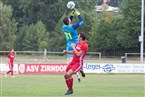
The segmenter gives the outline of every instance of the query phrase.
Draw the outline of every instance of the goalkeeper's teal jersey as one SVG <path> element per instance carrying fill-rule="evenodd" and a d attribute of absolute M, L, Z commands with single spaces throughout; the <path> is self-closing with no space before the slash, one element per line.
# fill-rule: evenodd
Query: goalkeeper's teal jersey
<path fill-rule="evenodd" d="M 72 43 L 77 44 L 78 42 L 78 34 L 77 30 L 74 29 L 72 25 L 67 25 L 63 24 L 62 27 L 64 34 L 64 36 L 66 40 L 66 50 L 68 51 L 72 51 L 73 49 L 71 45 Z M 73 57 L 73 54 L 67 54 L 67 58 Z"/>
<path fill-rule="evenodd" d="M 78 34 L 77 30 L 74 29 L 72 25 L 67 25 L 63 24 L 62 27 L 64 33 L 64 37 L 65 37 L 67 43 L 77 43 L 78 41 Z"/>
<path fill-rule="evenodd" d="M 77 44 L 78 42 L 78 33 L 76 29 L 84 24 L 84 23 L 81 16 L 78 16 L 79 20 L 79 22 L 76 22 L 78 23 L 68 25 L 62 24 L 62 29 L 64 33 L 64 36 L 66 40 L 66 50 L 68 51 L 72 51 L 73 49 L 71 45 L 72 43 Z M 73 57 L 73 54 L 67 54 L 68 59 L 69 57 Z"/>

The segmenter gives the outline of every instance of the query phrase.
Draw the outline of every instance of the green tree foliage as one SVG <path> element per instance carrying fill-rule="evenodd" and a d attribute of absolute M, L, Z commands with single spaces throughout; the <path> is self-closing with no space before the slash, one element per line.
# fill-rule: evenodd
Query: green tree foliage
<path fill-rule="evenodd" d="M 52 35 L 53 39 L 52 37 L 51 40 L 54 44 L 53 43 L 50 47 L 51 51 L 56 50 L 56 51 L 61 50 L 61 51 L 66 48 L 65 47 L 66 42 L 64 38 L 64 33 L 62 31 L 62 23 L 63 19 L 65 16 L 66 15 L 62 16 L 63 17 L 59 20 L 57 25 L 56 26 L 54 31 L 53 32 L 53 37 Z M 54 47 L 57 48 L 59 49 L 54 49 Z"/>
<path fill-rule="evenodd" d="M 36 32 L 38 37 L 37 42 L 38 40 L 39 49 L 43 49 L 48 47 L 49 41 L 48 42 L 49 37 L 48 39 L 49 35 L 49 31 L 48 33 L 45 26 L 41 21 L 38 21 L 35 26 L 36 28 Z"/>
<path fill-rule="evenodd" d="M 127 48 L 137 48 L 139 47 L 139 43 L 138 38 L 140 34 L 141 22 L 141 1 L 139 0 L 140 1 L 129 0 L 125 0 L 125 1 L 121 8 L 123 16 L 123 19 L 121 23 L 122 29 L 120 29 L 120 31 L 118 33 L 117 39 L 119 43 L 120 43 L 122 47 Z"/>
<path fill-rule="evenodd" d="M 41 50 L 48 47 L 48 39 L 49 35 L 47 31 L 46 30 L 45 25 L 40 21 L 39 20 L 36 24 L 32 24 L 28 26 L 27 24 L 23 29 L 24 32 L 22 32 L 26 34 L 25 35 L 22 41 L 22 44 L 21 44 L 23 48 L 21 49 L 24 50 Z"/>
<path fill-rule="evenodd" d="M 66 7 L 65 3 L 66 5 L 67 0 L 62 0 L 64 1 L 60 0 L 3 0 L 4 3 L 12 5 L 13 9 L 14 9 L 13 13 L 13 17 L 15 17 L 19 24 L 17 25 L 20 27 L 21 27 L 28 24 L 32 24 L 32 23 L 34 24 L 41 19 L 42 22 L 46 25 L 46 29 L 49 31 L 53 31 L 57 23 L 61 17 L 65 12 Z"/>
<path fill-rule="evenodd" d="M 81 27 L 79 31 L 82 32 L 83 30 L 86 34 L 87 32 L 87 38 L 89 46 L 89 50 L 92 51 L 96 51 L 96 44 L 97 42 L 95 37 L 97 29 L 97 27 L 99 24 L 100 20 L 99 20 L 96 12 L 94 11 L 90 11 L 87 13 L 84 11 L 82 12 L 83 16 L 82 14 L 84 21 L 85 22 L 83 27 Z"/>
<path fill-rule="evenodd" d="M 119 23 L 120 19 L 119 17 L 114 15 L 113 13 L 103 12 L 98 15 L 97 16 L 95 21 L 97 21 L 91 26 L 92 28 L 92 30 L 90 34 L 91 35 L 89 40 L 90 40 L 89 42 L 91 51 L 101 51 L 101 52 L 109 50 L 114 50 L 118 48 L 119 48 L 116 37 L 117 35 L 118 29 L 121 27 L 118 25 L 120 22 Z"/>
<path fill-rule="evenodd" d="M 16 24 L 17 25 L 16 21 L 12 18 L 11 19 L 12 14 L 12 10 L 11 6 L 2 5 L 4 4 L 0 1 L 0 49 L 3 50 L 9 50 L 13 48 L 14 48 L 14 43 L 16 39 L 16 35 L 15 34 L 17 30 Z"/>
<path fill-rule="evenodd" d="M 130 50 L 137 52 L 139 49 L 139 44 L 138 37 L 140 34 L 140 27 L 141 23 L 140 19 L 141 15 L 141 0 L 137 1 L 131 0 L 110 0 L 109 5 L 118 6 L 121 4 L 121 11 L 120 15 L 117 15 L 109 12 L 109 13 L 106 12 L 96 13 L 95 9 L 95 5 L 100 4 L 98 5 L 102 5 L 102 0 L 74 0 L 77 9 L 80 11 L 85 23 L 84 26 L 79 28 L 77 32 L 86 32 L 88 37 L 87 36 L 87 41 L 89 45 L 89 51 L 98 51 L 103 52 L 110 51 L 108 52 L 121 50 L 123 51 L 132 49 Z M 13 18 L 18 22 L 17 29 L 18 29 L 16 35 L 17 35 L 17 39 L 15 47 L 18 50 L 39 50 L 44 48 L 49 48 L 49 50 L 54 51 L 59 51 L 63 49 L 65 49 L 65 41 L 63 33 L 61 28 L 62 24 L 62 20 L 71 10 L 66 7 L 68 0 L 1 0 L 4 4 L 11 5 L 13 9 L 11 16 L 10 14 L 11 21 L 12 23 Z M 77 17 L 74 17 L 74 23 L 77 19 Z M 41 37 L 45 37 L 42 35 L 48 36 L 44 38 Z M 5 28 L 7 31 L 8 29 Z"/>

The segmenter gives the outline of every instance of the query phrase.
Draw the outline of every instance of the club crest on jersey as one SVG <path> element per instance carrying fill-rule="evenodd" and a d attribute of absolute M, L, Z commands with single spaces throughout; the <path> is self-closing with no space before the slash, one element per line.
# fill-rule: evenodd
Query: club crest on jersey
<path fill-rule="evenodd" d="M 10 56 L 13 57 L 15 56 Z"/>
<path fill-rule="evenodd" d="M 80 47 L 77 46 L 76 49 L 80 50 Z"/>

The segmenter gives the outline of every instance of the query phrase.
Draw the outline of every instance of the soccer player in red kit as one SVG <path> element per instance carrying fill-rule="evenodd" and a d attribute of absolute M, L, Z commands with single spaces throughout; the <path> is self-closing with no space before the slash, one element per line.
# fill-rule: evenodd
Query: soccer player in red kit
<path fill-rule="evenodd" d="M 11 73 L 11 76 L 14 77 L 15 77 L 13 73 L 13 69 L 14 65 L 13 62 L 14 64 L 14 58 L 15 56 L 13 48 L 11 51 L 7 56 L 9 60 L 8 65 L 9 63 L 9 68 L 10 70 L 6 72 L 5 76 L 7 76 L 7 74 Z"/>
<path fill-rule="evenodd" d="M 74 73 L 78 72 L 82 69 L 83 65 L 84 58 L 88 50 L 88 45 L 85 40 L 86 38 L 86 36 L 84 32 L 83 32 L 78 35 L 79 42 L 75 45 L 76 44 L 72 44 L 73 51 L 68 51 L 64 50 L 63 53 L 66 54 L 74 54 L 73 58 L 69 65 L 67 66 L 66 71 L 64 75 L 64 76 L 66 83 L 66 84 L 68 88 L 67 93 L 66 91 L 65 95 L 73 94 L 73 76 L 72 78 L 73 74 L 76 74 Z"/>

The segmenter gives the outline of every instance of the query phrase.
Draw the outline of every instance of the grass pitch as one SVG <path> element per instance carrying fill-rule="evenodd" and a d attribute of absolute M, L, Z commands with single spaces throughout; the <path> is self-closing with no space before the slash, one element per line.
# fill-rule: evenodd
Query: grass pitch
<path fill-rule="evenodd" d="M 145 97 L 145 74 L 87 74 L 85 78 L 81 78 L 81 83 L 77 82 L 77 79 L 75 75 L 74 76 L 74 94 L 70 95 L 66 95 L 72 97 Z M 66 91 L 67 90 L 63 76 L 64 75 L 58 74 L 60 75 L 45 75 L 41 74 L 43 75 L 16 75 L 15 79 L 10 76 L 6 77 L 3 76 L 5 75 L 1 75 L 0 82 L 0 97 L 66 97 L 64 94 Z"/>

